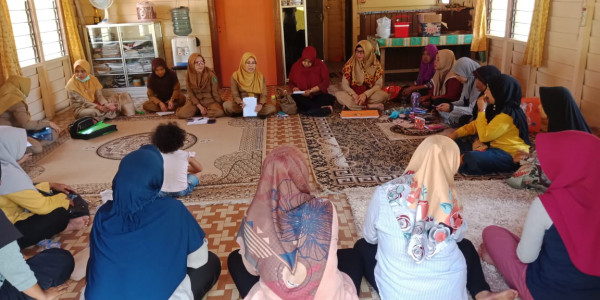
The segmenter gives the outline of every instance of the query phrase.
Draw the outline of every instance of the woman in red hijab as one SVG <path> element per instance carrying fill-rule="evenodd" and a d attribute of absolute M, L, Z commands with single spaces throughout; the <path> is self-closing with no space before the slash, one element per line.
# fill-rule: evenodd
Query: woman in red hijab
<path fill-rule="evenodd" d="M 308 46 L 303 50 L 301 58 L 292 66 L 289 77 L 289 84 L 293 91 L 292 97 L 296 103 L 300 113 L 309 116 L 321 117 L 326 116 L 333 112 L 333 104 L 335 101 L 335 97 L 327 93 L 327 89 L 330 83 L 328 68 L 323 61 L 317 58 L 317 50 L 312 46 Z"/>
<path fill-rule="evenodd" d="M 551 133 L 539 134 L 536 140 L 536 148 L 540 164 L 551 183 L 545 193 L 536 198 L 531 205 L 520 238 L 503 228 L 496 226 L 490 226 L 484 229 L 481 255 L 484 261 L 495 265 L 506 280 L 509 286 L 518 290 L 519 295 L 523 300 L 536 299 L 600 299 L 600 258 L 597 253 L 600 242 L 600 202 L 597 195 L 597 187 L 600 180 L 600 161 L 596 158 L 600 144 L 600 138 L 586 132 L 571 130 Z"/>

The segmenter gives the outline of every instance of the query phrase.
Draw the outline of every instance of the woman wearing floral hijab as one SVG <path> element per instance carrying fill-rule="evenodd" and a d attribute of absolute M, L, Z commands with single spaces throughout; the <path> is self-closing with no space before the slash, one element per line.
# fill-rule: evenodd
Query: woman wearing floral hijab
<path fill-rule="evenodd" d="M 342 69 L 343 76 L 342 81 L 342 90 L 335 93 L 338 102 L 351 110 L 361 110 L 366 108 L 373 109 L 383 109 L 383 103 L 389 100 L 389 95 L 382 90 L 383 82 L 383 69 L 375 55 L 373 47 L 368 41 L 362 40 L 356 45 L 354 54 L 346 63 Z"/>
<path fill-rule="evenodd" d="M 233 73 L 231 80 L 231 85 L 232 101 L 226 101 L 223 105 L 225 112 L 229 115 L 241 115 L 245 104 L 242 99 L 246 97 L 253 97 L 257 98 L 257 102 L 256 111 L 261 118 L 276 113 L 276 106 L 268 102 L 267 94 L 267 90 L 265 78 L 261 72 L 257 70 L 257 61 L 256 57 L 253 53 L 247 52 L 243 54 L 238 70 Z"/>
<path fill-rule="evenodd" d="M 186 119 L 199 113 L 210 118 L 215 118 L 222 117 L 224 113 L 222 102 L 218 89 L 218 82 L 217 77 L 213 70 L 205 66 L 206 62 L 203 56 L 198 53 L 192 53 L 188 60 L 188 67 L 186 75 L 186 84 L 188 100 L 185 105 L 176 111 L 176 117 Z"/>
<path fill-rule="evenodd" d="M 263 164 L 261 177 L 256 194 L 239 229 L 237 240 L 241 249 L 230 254 L 228 264 L 230 272 L 242 296 L 247 299 L 358 299 L 356 286 L 360 286 L 362 275 L 362 266 L 354 249 L 344 249 L 337 252 L 338 230 L 338 221 L 335 207 L 328 199 L 317 198 L 311 195 L 309 184 L 309 170 L 298 149 L 288 146 L 283 146 L 274 150 L 268 155 Z M 352 280 L 346 273 L 340 272 L 349 264 L 359 272 L 352 272 Z M 341 259 L 341 251 L 351 252 Z"/>

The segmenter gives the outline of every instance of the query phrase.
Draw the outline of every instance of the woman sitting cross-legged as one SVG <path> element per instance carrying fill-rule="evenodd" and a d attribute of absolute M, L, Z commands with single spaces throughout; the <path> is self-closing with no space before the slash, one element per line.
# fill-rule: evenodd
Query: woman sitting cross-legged
<path fill-rule="evenodd" d="M 177 77 L 176 73 L 168 68 L 164 59 L 160 58 L 153 59 L 151 64 L 152 68 L 152 74 L 148 77 L 147 90 L 148 100 L 143 105 L 144 110 L 151 112 L 160 112 L 173 111 L 185 104 L 186 98 L 181 92 L 180 84 Z"/>
<path fill-rule="evenodd" d="M 67 95 L 71 104 L 74 108 L 74 115 L 76 119 L 84 117 L 92 117 L 100 121 L 106 119 L 112 119 L 121 114 L 127 116 L 135 115 L 135 107 L 129 93 L 122 93 L 113 95 L 106 100 L 102 92 L 102 86 L 97 78 L 90 74 L 90 63 L 83 59 L 79 59 L 74 64 L 74 75 L 66 84 Z"/>
<path fill-rule="evenodd" d="M 457 101 L 446 103 L 442 103 L 436 106 L 436 109 L 445 123 L 455 127 L 461 126 L 467 123 L 473 119 L 473 109 L 476 105 L 480 92 L 475 83 L 475 77 L 473 72 L 481 66 L 478 63 L 467 57 L 462 57 L 457 60 L 452 70 L 456 77 L 463 85 L 461 95 Z"/>
<path fill-rule="evenodd" d="M 44 239 L 48 239 L 62 231 L 85 229 L 89 221 L 89 216 L 83 216 L 71 219 L 69 211 L 73 204 L 66 194 L 77 193 L 74 189 L 64 184 L 43 182 L 34 185 L 31 179 L 19 164 L 25 157 L 25 150 L 27 141 L 25 129 L 6 126 L 0 126 L 0 161 L 3 170 L 1 179 L 2 183 L 0 187 L 0 208 L 8 218 L 23 235 L 17 242 L 21 248 L 33 245 Z"/>
<path fill-rule="evenodd" d="M 243 54 L 238 70 L 232 74 L 231 85 L 232 101 L 224 101 L 223 107 L 227 115 L 240 116 L 243 112 L 243 108 L 247 105 L 243 102 L 243 98 L 249 97 L 253 97 L 257 99 L 257 105 L 255 109 L 259 117 L 265 117 L 277 112 L 276 106 L 269 102 L 267 95 L 267 90 L 266 81 L 262 73 L 257 70 L 257 61 L 256 57 L 253 53 L 247 52 Z"/>
<path fill-rule="evenodd" d="M 480 175 L 498 172 L 513 172 L 520 166 L 514 161 L 520 154 L 529 152 L 529 145 L 528 126 L 525 114 L 520 107 L 522 94 L 519 82 L 511 76 L 503 74 L 497 76 L 490 81 L 484 95 L 477 100 L 478 111 L 477 118 L 468 124 L 461 127 L 449 134 L 451 138 L 455 139 L 463 154 L 461 166 L 459 172 L 472 175 Z M 462 137 L 476 135 L 478 140 L 471 139 Z"/>
<path fill-rule="evenodd" d="M 27 130 L 40 130 L 49 127 L 52 129 L 52 137 L 48 140 L 37 140 L 28 136 L 28 142 L 33 145 L 30 148 L 33 153 L 41 153 L 44 145 L 52 143 L 58 139 L 60 131 L 60 127 L 55 123 L 45 120 L 32 120 L 27 103 L 26 98 L 30 92 L 31 82 L 31 78 L 13 75 L 12 74 L 0 88 L 0 125 L 5 126 L 12 126 L 26 129 Z"/>
<path fill-rule="evenodd" d="M 437 57 L 438 49 L 436 45 L 432 44 L 429 44 L 424 47 L 422 51 L 420 67 L 417 79 L 415 82 L 410 85 L 403 88 L 401 93 L 403 98 L 407 98 L 410 97 L 411 93 L 416 92 L 420 94 L 421 96 L 426 95 L 431 87 L 428 85 L 433 77 L 436 71 L 435 66 L 435 62 Z"/>
<path fill-rule="evenodd" d="M 459 100 L 463 86 L 461 82 L 457 78 L 456 74 L 452 70 L 455 63 L 455 57 L 453 51 L 446 49 L 442 49 L 437 54 L 434 64 L 435 72 L 431 80 L 424 85 L 430 88 L 427 94 L 420 97 L 419 101 L 422 106 L 429 108 L 432 104 L 437 105 L 441 103 L 453 102 Z"/>
<path fill-rule="evenodd" d="M 87 286 L 85 292 L 85 299 L 109 299 L 113 298 L 126 299 L 201 299 L 217 281 L 221 268 L 219 258 L 208 250 L 204 232 L 196 220 L 182 202 L 169 197 L 160 197 L 159 193 L 163 182 L 163 162 L 161 154 L 155 146 L 146 145 L 124 157 L 113 180 L 114 199 L 101 206 L 96 213 L 90 237 L 90 255 L 87 271 Z"/>
<path fill-rule="evenodd" d="M 462 206 L 454 191 L 454 176 L 459 166 L 459 149 L 449 138 L 437 135 L 426 138 L 417 148 L 411 159 L 404 175 L 377 188 L 368 207 L 363 228 L 365 237 L 357 242 L 354 248 L 359 251 L 363 260 L 366 280 L 379 292 L 382 299 L 467 299 L 467 287 L 474 299 L 512 299 L 517 296 L 515 291 L 509 290 L 498 293 L 491 293 L 485 280 L 477 252 L 471 242 L 463 238 L 466 228 L 461 214 Z"/>
<path fill-rule="evenodd" d="M 338 235 L 338 221 L 335 206 L 327 199 L 317 198 L 311 194 L 309 183 L 309 171 L 301 153 L 298 149 L 288 146 L 283 146 L 273 150 L 265 159 L 256 194 L 241 224 L 237 237 L 240 248 L 229 255 L 228 262 L 229 271 L 242 297 L 246 299 L 358 299 L 357 293 L 362 279 L 362 265 L 357 253 L 352 249 L 337 249 Z"/>
<path fill-rule="evenodd" d="M 186 74 L 186 86 L 188 99 L 183 107 L 179 108 L 176 112 L 176 117 L 185 119 L 192 117 L 197 114 L 211 118 L 216 118 L 221 117 L 225 114 L 222 105 L 222 101 L 219 93 L 218 80 L 216 75 L 212 69 L 206 66 L 206 61 L 202 55 L 198 53 L 192 53 L 188 60 L 188 66 Z"/>
<path fill-rule="evenodd" d="M 520 238 L 506 229 L 498 226 L 490 226 L 483 229 L 482 257 L 485 261 L 496 266 L 510 287 L 517 289 L 522 300 L 539 299 L 600 299 L 600 259 L 597 254 L 600 243 L 600 202 L 598 201 L 597 188 L 600 181 L 600 162 L 597 158 L 600 141 L 598 137 L 583 131 L 563 131 L 552 133 L 540 133 L 536 139 L 536 149 L 541 166 L 551 183 L 545 193 L 535 198 L 529 209 Z"/>
<path fill-rule="evenodd" d="M 292 94 L 292 97 L 296 103 L 299 112 L 308 116 L 322 117 L 328 115 L 333 112 L 333 105 L 335 102 L 335 97 L 327 92 L 328 87 L 330 82 L 328 69 L 325 63 L 321 60 L 317 58 L 317 52 L 314 47 L 308 46 L 302 51 L 302 56 L 292 67 L 289 76 L 289 84 L 294 92 L 302 91 L 305 93 L 299 94 Z"/>
<path fill-rule="evenodd" d="M 389 100 L 389 94 L 382 90 L 383 82 L 383 69 L 374 52 L 373 47 L 369 41 L 362 40 L 355 46 L 353 55 L 346 63 L 342 69 L 343 76 L 342 81 L 342 91 L 335 92 L 335 96 L 339 103 L 351 110 L 361 110 L 366 108 L 373 109 L 384 109 L 383 103 Z"/>

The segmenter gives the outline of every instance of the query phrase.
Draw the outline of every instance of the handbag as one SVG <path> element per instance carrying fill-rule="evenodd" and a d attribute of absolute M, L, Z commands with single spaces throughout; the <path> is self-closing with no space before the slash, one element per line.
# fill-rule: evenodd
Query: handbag
<path fill-rule="evenodd" d="M 277 89 L 277 97 L 279 101 L 280 105 L 280 110 L 284 112 L 289 115 L 297 114 L 297 107 L 295 102 L 292 97 L 288 94 L 287 90 L 281 89 Z"/>
<path fill-rule="evenodd" d="M 77 120 L 70 124 L 68 128 L 70 135 L 72 139 L 82 139 L 86 140 L 106 134 L 117 130 L 116 125 L 103 123 L 102 121 L 98 122 L 92 117 L 84 117 Z"/>
<path fill-rule="evenodd" d="M 89 209 L 89 205 L 79 194 L 71 193 L 66 196 L 73 201 L 73 206 L 70 206 L 69 211 L 69 217 L 72 218 L 77 218 L 83 216 L 89 216 L 90 214 Z"/>

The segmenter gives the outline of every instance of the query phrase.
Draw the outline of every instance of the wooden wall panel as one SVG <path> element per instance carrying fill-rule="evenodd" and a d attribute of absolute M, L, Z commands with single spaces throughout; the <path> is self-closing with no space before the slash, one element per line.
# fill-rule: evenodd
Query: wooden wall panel
<path fill-rule="evenodd" d="M 537 72 L 537 82 L 535 82 L 541 86 L 563 86 L 569 88 L 571 85 L 571 81 L 567 80 L 551 75 L 541 72 Z"/>

